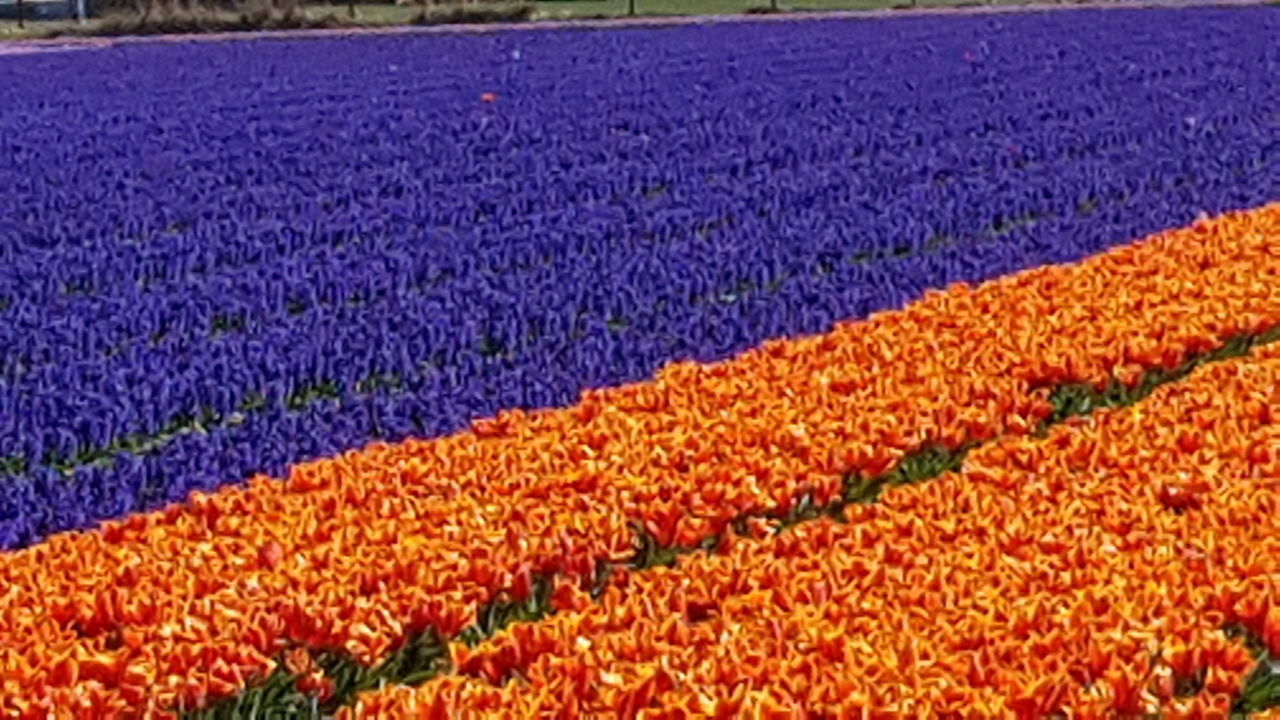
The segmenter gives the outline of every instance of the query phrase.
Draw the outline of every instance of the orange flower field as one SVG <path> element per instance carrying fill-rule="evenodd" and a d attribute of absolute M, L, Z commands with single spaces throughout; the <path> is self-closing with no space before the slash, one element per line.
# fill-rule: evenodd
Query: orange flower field
<path fill-rule="evenodd" d="M 555 599 L 557 615 L 541 623 L 515 625 L 473 650 L 457 644 L 452 655 L 458 673 L 414 689 L 393 689 L 365 697 L 350 717 L 461 717 L 473 711 L 497 717 L 583 717 L 605 712 L 648 717 L 1043 717 L 1071 709 L 1071 717 L 1096 718 L 1162 712 L 1165 718 L 1224 716 L 1254 661 L 1245 648 L 1226 639 L 1222 626 L 1239 623 L 1280 652 L 1280 415 L 1280 346 L 1271 346 L 1256 356 L 1203 368 L 1185 382 L 1162 388 L 1145 404 L 1057 426 L 1044 438 L 1010 437 L 971 453 L 962 470 L 932 482 L 890 490 L 879 505 L 850 505 L 843 518 L 803 524 L 763 540 L 736 539 L 677 565 L 619 576 L 598 603 L 566 585 Z"/>
<path fill-rule="evenodd" d="M 348 717 L 590 716 L 661 717 L 1038 717 L 1062 711 L 1081 718 L 1164 712 L 1163 717 L 1222 717 L 1256 662 L 1234 627 L 1280 652 L 1280 609 L 1271 602 L 1280 570 L 1276 491 L 1280 475 L 1280 350 L 1268 344 L 1239 359 L 1205 365 L 1130 408 L 1097 412 L 1039 432 L 1054 412 L 1054 390 L 1076 383 L 1132 385 L 1242 339 L 1280 328 L 1280 203 L 1198 222 L 1071 265 L 1043 267 L 983 284 L 933 292 L 912 305 L 807 338 L 777 340 L 721 364 L 669 364 L 650 382 L 588 392 L 574 408 L 501 414 L 453 436 L 371 447 L 294 467 L 289 476 L 194 496 L 186 503 L 0 555 L 0 709 L 6 718 L 164 717 L 234 696 L 277 670 L 283 656 L 321 692 L 327 682 L 308 655 L 326 649 L 372 666 L 427 630 L 454 639 L 496 600 L 528 598 L 543 581 L 551 585 L 553 616 L 510 626 L 475 647 L 451 643 L 449 671 L 416 687 L 365 693 Z M 778 527 L 803 507 L 839 504 L 849 476 L 874 479 L 930 447 L 958 451 L 974 446 L 959 471 L 925 483 L 887 489 L 877 503 L 843 505 L 841 517 Z M 667 549 L 715 545 L 668 568 L 628 569 L 642 541 Z M 597 600 L 590 591 L 605 567 L 613 571 Z"/>

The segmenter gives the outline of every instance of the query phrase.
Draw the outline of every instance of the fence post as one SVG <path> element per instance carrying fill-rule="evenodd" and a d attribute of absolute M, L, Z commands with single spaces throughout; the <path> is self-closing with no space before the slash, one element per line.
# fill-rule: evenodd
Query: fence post
<path fill-rule="evenodd" d="M 629 0 L 629 16 L 636 16 L 636 0 Z"/>
<path fill-rule="evenodd" d="M 23 0 L 16 0 L 16 7 L 19 30 L 25 27 L 24 9 L 24 4 Z"/>

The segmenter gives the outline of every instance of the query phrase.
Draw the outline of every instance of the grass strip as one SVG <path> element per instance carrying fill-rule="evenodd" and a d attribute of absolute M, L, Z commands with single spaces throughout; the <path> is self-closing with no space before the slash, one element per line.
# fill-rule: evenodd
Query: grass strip
<path fill-rule="evenodd" d="M 345 651 L 297 646 L 289 649 L 304 653 L 309 659 L 307 671 L 291 668 L 287 651 L 280 654 L 276 670 L 261 682 L 242 693 L 205 709 L 179 712 L 183 720 L 235 720 L 260 717 L 292 719 L 330 717 L 341 707 L 353 704 L 359 693 L 393 685 L 415 686 L 452 669 L 448 647 L 450 639 L 444 638 L 433 628 L 413 636 L 379 665 L 371 667 L 362 664 Z M 451 640 L 474 646 L 513 623 L 537 621 L 550 614 L 553 577 L 534 577 L 531 594 L 526 598 L 499 597 L 479 610 L 475 623 Z M 320 671 L 322 688 L 312 688 L 314 674 L 310 670 Z"/>
<path fill-rule="evenodd" d="M 1232 706 L 1232 717 L 1243 717 L 1268 710 L 1280 706 L 1280 659 L 1271 655 L 1266 645 L 1260 637 L 1237 623 L 1224 628 L 1224 632 L 1229 638 L 1242 643 L 1254 656 L 1257 662 L 1253 671 L 1246 680 Z"/>
<path fill-rule="evenodd" d="M 314 651 L 304 648 L 293 648 L 303 652 L 311 665 L 323 675 L 323 690 L 309 686 L 310 673 L 290 668 L 286 653 L 280 654 L 278 667 L 273 674 L 241 695 L 202 710 L 180 712 L 182 717 L 194 720 L 235 720 L 246 717 L 297 718 L 318 718 L 330 716 L 335 708 L 352 701 L 359 692 L 377 689 L 394 682 L 414 683 L 423 681 L 448 668 L 449 656 L 446 641 L 432 630 L 417 635 L 376 667 L 363 666 L 343 651 Z"/>
<path fill-rule="evenodd" d="M 330 718 L 342 707 L 352 705 L 360 693 L 392 685 L 417 686 L 452 670 L 447 639 L 430 629 L 413 636 L 378 667 L 369 668 L 342 651 L 309 650 L 317 668 L 333 685 L 321 696 L 303 689 L 307 674 L 290 671 L 283 660 L 275 672 L 261 683 L 208 709 L 183 713 L 185 720 L 232 720 L 261 712 L 272 718 Z M 845 476 L 841 497 L 828 504 L 817 504 L 804 495 L 789 510 L 740 517 L 730 526 L 737 535 L 749 535 L 748 522 L 758 519 L 774 521 L 773 533 L 826 516 L 840 520 L 846 505 L 877 502 L 886 489 L 927 481 L 959 469 L 970 450 L 1001 439 L 997 437 L 983 442 L 970 442 L 954 448 L 931 444 L 905 456 L 895 468 L 871 479 L 852 473 Z M 1130 407 L 1150 396 L 1159 387 L 1182 380 L 1199 367 L 1247 355 L 1258 346 L 1280 341 L 1280 325 L 1261 333 L 1230 338 L 1217 349 L 1192 356 L 1174 367 L 1147 370 L 1131 385 L 1114 379 L 1101 389 L 1085 382 L 1057 386 L 1049 397 L 1054 411 L 1036 431 L 1041 435 L 1069 418 L 1086 416 L 1099 409 Z M 551 601 L 555 577 L 534 577 L 531 595 L 522 600 L 504 594 L 480 609 L 476 622 L 451 640 L 474 647 L 513 623 L 538 621 L 554 613 Z M 1280 706 L 1280 660 L 1272 658 L 1260 640 L 1242 627 L 1226 627 L 1227 636 L 1244 642 L 1259 661 L 1233 705 L 1233 712 L 1252 713 Z M 639 523 L 634 523 L 636 554 L 626 565 L 635 570 L 675 566 L 680 556 L 700 551 L 714 551 L 722 539 L 719 535 L 708 536 L 694 545 L 663 545 Z M 1178 678 L 1179 696 L 1191 696 L 1203 689 L 1203 678 Z M 599 563 L 592 595 L 599 596 L 615 566 Z"/>
<path fill-rule="evenodd" d="M 1170 369 L 1159 368 L 1146 371 L 1134 385 L 1127 385 L 1114 379 L 1105 387 L 1100 389 L 1086 383 L 1076 383 L 1057 387 L 1051 397 L 1054 411 L 1042 424 L 1041 431 L 1070 417 L 1085 415 L 1100 407 L 1112 408 L 1130 406 L 1147 397 L 1158 387 L 1184 378 L 1201 366 L 1247 355 L 1256 347 L 1280 340 L 1280 325 L 1256 335 L 1244 335 L 1228 339 L 1222 346 L 1212 351 L 1197 355 Z"/>

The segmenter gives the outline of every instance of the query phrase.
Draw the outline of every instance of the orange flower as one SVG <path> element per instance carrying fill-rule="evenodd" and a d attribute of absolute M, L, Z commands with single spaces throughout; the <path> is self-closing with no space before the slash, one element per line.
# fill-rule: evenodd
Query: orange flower
<path fill-rule="evenodd" d="M 1257 623 L 1270 641 L 1277 622 L 1272 579 L 1280 573 L 1280 501 L 1274 482 L 1242 483 L 1249 462 L 1243 450 L 1273 431 L 1241 398 L 1280 387 L 1280 346 L 1269 346 L 1250 357 L 1205 367 L 1129 409 L 1097 412 L 1091 422 L 1054 428 L 1043 439 L 1007 438 L 972 452 L 963 470 L 926 484 L 888 489 L 881 504 L 851 507 L 845 524 L 823 519 L 756 540 L 741 538 L 723 552 L 686 555 L 676 568 L 633 573 L 627 590 L 606 592 L 599 602 L 565 610 L 535 625 L 514 626 L 470 650 L 457 675 L 413 689 L 388 690 L 366 696 L 377 712 L 347 711 L 343 717 L 413 717 L 408 707 L 431 707 L 450 717 L 507 710 L 528 716 L 585 715 L 676 717 L 816 713 L 837 717 L 913 716 L 1040 717 L 1068 710 L 1073 716 L 1101 718 L 1159 712 L 1171 717 L 1224 717 L 1253 662 L 1247 649 L 1226 639 L 1220 628 L 1229 619 Z M 1174 514 L 1160 488 L 1191 487 L 1203 500 Z M 497 684 L 491 663 L 509 667 L 515 657 L 529 682 Z M 1180 450 L 1180 435 L 1191 426 L 1203 430 L 1205 441 L 1194 454 Z M 1194 697 L 1179 697 L 1179 685 L 1204 680 Z M 1191 550 L 1212 543 L 1211 563 Z M 949 542 L 937 542 L 931 531 L 946 525 Z M 672 681 L 645 683 L 659 671 Z M 1009 482 L 985 481 L 998 472 Z"/>
<path fill-rule="evenodd" d="M 309 672 L 297 682 L 297 688 L 301 691 L 315 697 L 317 701 L 322 703 L 328 701 L 333 695 L 335 688 L 334 681 L 324 675 L 323 671 L 317 669 Z"/>

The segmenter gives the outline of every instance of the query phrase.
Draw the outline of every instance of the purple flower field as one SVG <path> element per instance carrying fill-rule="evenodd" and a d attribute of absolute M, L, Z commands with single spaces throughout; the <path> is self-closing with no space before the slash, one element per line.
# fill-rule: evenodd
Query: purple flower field
<path fill-rule="evenodd" d="M 1095 12 L 689 27 L 619 32 L 553 31 L 467 36 L 144 46 L 6 58 L 0 103 L 0 468 L 0 547 L 15 547 L 217 487 L 375 441 L 444 434 L 503 408 L 569 405 L 587 388 L 643 379 L 670 360 L 723 358 L 774 337 L 819 332 L 842 320 L 900 306 L 930 289 L 1079 257 L 1208 214 L 1280 198 L 1280 42 L 1280 11 L 1258 8 Z"/>

